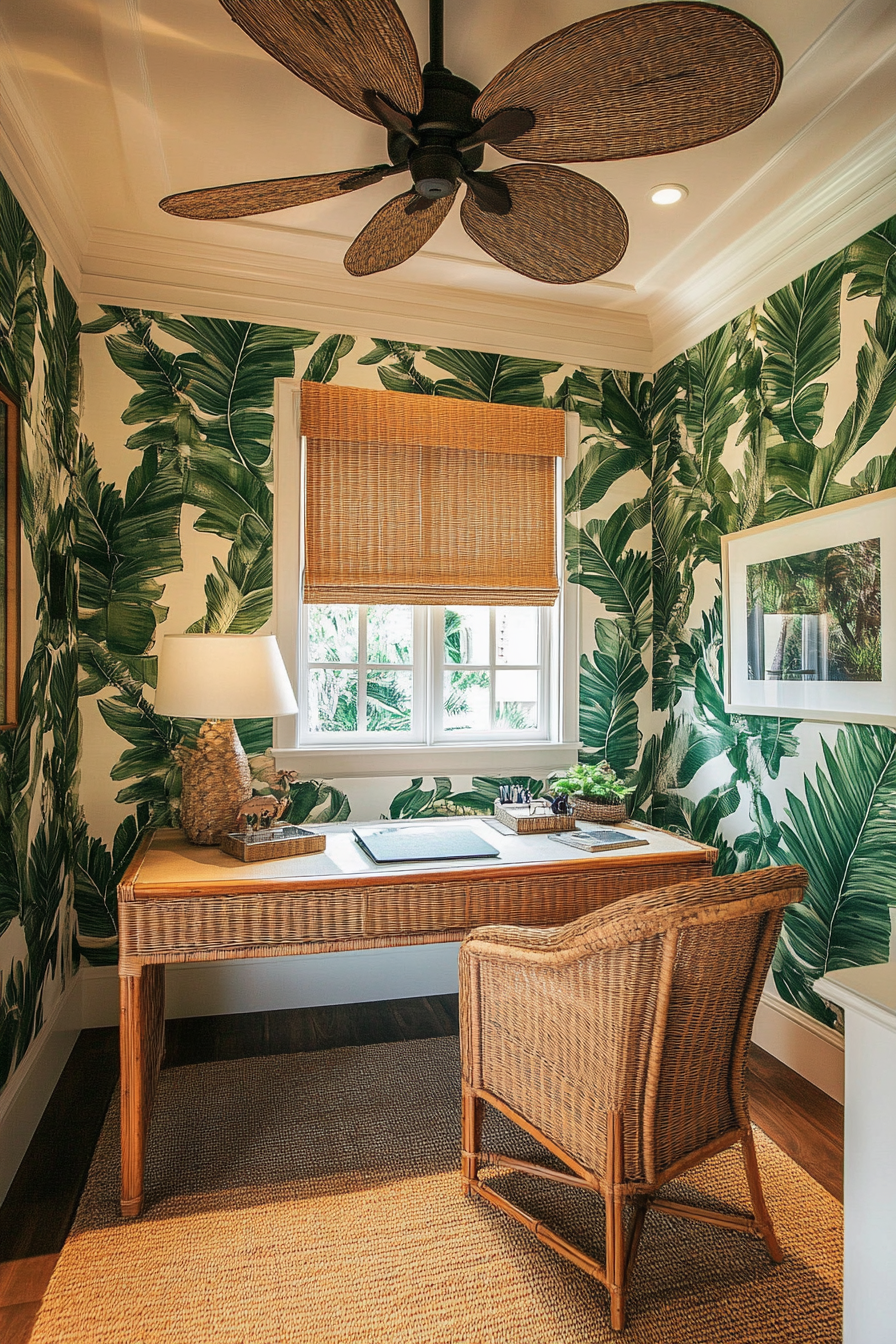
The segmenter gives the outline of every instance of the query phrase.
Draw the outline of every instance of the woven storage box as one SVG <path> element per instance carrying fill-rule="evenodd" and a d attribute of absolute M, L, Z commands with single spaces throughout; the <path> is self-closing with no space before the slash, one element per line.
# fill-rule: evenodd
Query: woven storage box
<path fill-rule="evenodd" d="M 220 848 L 225 852 L 245 862 L 253 862 L 324 851 L 326 847 L 326 837 L 295 826 L 286 825 L 253 832 L 231 832 L 222 837 Z"/>
<path fill-rule="evenodd" d="M 582 820 L 595 821 L 609 824 L 625 822 L 627 816 L 627 810 L 624 802 L 609 804 L 583 798 L 577 795 L 572 795 L 572 801 L 574 808 L 574 817 Z"/>
<path fill-rule="evenodd" d="M 503 805 L 494 803 L 494 817 L 517 834 L 565 832 L 575 830 L 575 815 L 555 815 L 550 812 L 529 816 L 527 804 Z"/>

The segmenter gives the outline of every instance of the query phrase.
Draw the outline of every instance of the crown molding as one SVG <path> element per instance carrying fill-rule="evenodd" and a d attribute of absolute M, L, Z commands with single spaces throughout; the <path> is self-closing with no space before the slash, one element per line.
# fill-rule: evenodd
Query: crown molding
<path fill-rule="evenodd" d="M 896 211 L 896 115 L 852 151 L 713 258 L 651 309 L 655 342 L 654 365 L 656 369 L 795 278 L 844 247 Z"/>
<path fill-rule="evenodd" d="M 525 357 L 648 372 L 653 362 L 649 323 L 645 316 L 571 303 L 534 300 L 438 285 L 411 284 L 383 276 L 357 280 L 332 263 L 165 237 L 102 229 L 94 231 L 82 261 L 82 301 L 288 325 L 431 345 L 447 345 Z"/>
<path fill-rule="evenodd" d="M 88 222 L 77 190 L 33 100 L 15 58 L 15 48 L 0 17 L 0 170 L 54 264 L 75 298 L 79 297 L 81 272 L 80 259 L 86 247 L 89 234 Z"/>
<path fill-rule="evenodd" d="M 896 210 L 896 117 L 882 118 L 894 108 L 893 90 L 896 86 L 896 13 L 891 0 L 854 0 L 786 74 L 781 96 L 769 116 L 779 115 L 796 128 L 786 143 L 707 220 L 638 284 L 639 296 L 651 319 L 657 367 L 858 237 Z M 819 109 L 807 121 L 799 110 L 810 105 Z M 847 129 L 855 127 L 856 140 L 850 145 Z M 806 172 L 815 163 L 825 165 L 816 173 Z"/>

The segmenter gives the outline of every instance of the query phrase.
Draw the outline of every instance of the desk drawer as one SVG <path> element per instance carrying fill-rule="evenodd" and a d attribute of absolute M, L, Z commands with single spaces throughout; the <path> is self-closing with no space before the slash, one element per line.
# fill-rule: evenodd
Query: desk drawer
<path fill-rule="evenodd" d="M 697 863 L 635 864 L 613 866 L 602 864 L 580 872 L 552 876 L 541 874 L 506 881 L 494 880 L 471 883 L 468 889 L 468 905 L 465 925 L 470 928 L 490 924 L 546 926 L 562 925 L 627 895 L 711 875 L 711 867 L 700 855 Z"/>
<path fill-rule="evenodd" d="M 449 883 L 407 884 L 369 888 L 366 895 L 365 937 L 374 937 L 431 932 L 464 928 L 466 901 L 463 879 Z"/>
<path fill-rule="evenodd" d="M 155 954 L 182 952 L 189 958 L 190 953 L 306 942 L 324 942 L 363 937 L 363 894 L 353 890 L 299 895 L 277 894 L 181 900 L 122 902 L 119 907 L 121 949 L 124 956 L 149 957 Z"/>

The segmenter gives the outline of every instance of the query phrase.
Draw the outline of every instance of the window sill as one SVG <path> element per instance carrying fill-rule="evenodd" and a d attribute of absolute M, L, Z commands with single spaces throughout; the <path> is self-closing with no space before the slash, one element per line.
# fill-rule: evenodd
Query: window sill
<path fill-rule="evenodd" d="M 579 742 L 554 743 L 529 741 L 499 744 L 478 743 L 395 746 L 336 746 L 330 747 L 274 748 L 274 755 L 278 768 L 295 770 L 304 778 L 331 779 L 400 776 L 469 775 L 488 776 L 519 774 L 541 777 L 575 763 L 578 758 Z"/>

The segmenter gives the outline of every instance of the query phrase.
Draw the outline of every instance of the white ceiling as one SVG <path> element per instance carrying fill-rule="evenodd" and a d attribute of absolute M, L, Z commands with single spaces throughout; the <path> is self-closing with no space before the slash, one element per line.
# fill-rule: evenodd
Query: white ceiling
<path fill-rule="evenodd" d="M 0 78 L 0 165 L 81 298 L 273 320 L 649 369 L 896 209 L 896 0 L 735 0 L 735 6 L 768 31 L 783 54 L 786 75 L 778 101 L 757 123 L 727 140 L 674 155 L 597 165 L 575 165 L 613 191 L 629 216 L 631 242 L 616 270 L 584 286 L 546 286 L 506 271 L 478 249 L 461 228 L 457 208 L 420 255 L 393 271 L 361 281 L 346 276 L 340 261 L 350 240 L 397 187 L 390 181 L 346 197 L 241 222 L 195 222 L 167 217 L 156 204 L 166 193 L 237 181 L 329 171 L 383 161 L 385 134 L 308 88 L 254 45 L 215 0 L 2 0 Z M 605 0 L 446 0 L 446 64 L 480 87 L 523 48 L 552 30 L 619 4 Z M 651 186 L 668 181 L 684 183 L 690 195 L 676 207 L 658 208 L 647 198 Z M 426 0 L 403 0 L 401 6 L 426 60 Z M 485 165 L 506 162 L 492 149 Z"/>

